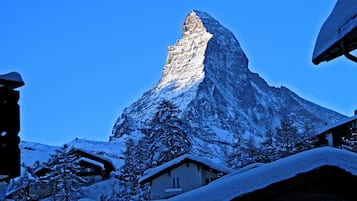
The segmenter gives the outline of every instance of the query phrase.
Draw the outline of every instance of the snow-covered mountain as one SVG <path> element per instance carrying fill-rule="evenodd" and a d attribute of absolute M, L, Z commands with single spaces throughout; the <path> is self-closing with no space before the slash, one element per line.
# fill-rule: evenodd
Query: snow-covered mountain
<path fill-rule="evenodd" d="M 124 109 L 121 115 L 117 120 L 113 128 L 111 139 L 120 139 L 128 136 L 137 137 L 146 122 L 151 119 L 156 112 L 156 108 L 162 100 L 167 100 L 178 106 L 181 111 L 180 118 L 185 120 L 194 128 L 195 132 L 190 133 L 192 141 L 194 152 L 204 153 L 211 158 L 221 159 L 224 150 L 235 140 L 237 133 L 245 139 L 252 135 L 258 144 L 270 129 L 274 129 L 279 125 L 282 118 L 289 117 L 297 128 L 302 129 L 305 124 L 312 124 L 316 128 L 320 128 L 327 123 L 331 123 L 346 117 L 338 113 L 302 98 L 287 88 L 270 86 L 265 80 L 256 73 L 251 72 L 248 67 L 248 59 L 245 54 L 234 34 L 205 12 L 194 10 L 187 15 L 182 27 L 182 38 L 176 41 L 176 44 L 168 47 L 168 54 L 162 77 L 156 86 L 145 93 L 136 102 Z"/>

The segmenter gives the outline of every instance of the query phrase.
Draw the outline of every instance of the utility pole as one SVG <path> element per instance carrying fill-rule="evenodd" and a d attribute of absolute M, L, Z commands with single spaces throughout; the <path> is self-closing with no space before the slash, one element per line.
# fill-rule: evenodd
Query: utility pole
<path fill-rule="evenodd" d="M 19 91 L 15 90 L 15 89 L 24 85 L 24 83 L 19 73 L 15 72 L 11 72 L 9 73 L 0 75 L 0 162 L 0 200 L 5 200 L 6 192 L 6 184 L 13 178 L 20 176 L 20 150 L 19 146 L 20 140 L 18 134 L 20 130 L 20 111 L 18 103 L 19 99 Z"/>

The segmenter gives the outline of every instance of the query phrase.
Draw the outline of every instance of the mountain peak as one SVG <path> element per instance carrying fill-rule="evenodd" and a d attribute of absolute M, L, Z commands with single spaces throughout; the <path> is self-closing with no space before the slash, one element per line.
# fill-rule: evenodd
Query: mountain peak
<path fill-rule="evenodd" d="M 182 39 L 177 40 L 175 45 L 169 46 L 167 59 L 163 71 L 163 75 L 156 89 L 159 90 L 170 88 L 170 92 L 179 92 L 184 89 L 191 88 L 198 85 L 202 80 L 211 74 L 218 71 L 225 74 L 238 73 L 239 68 L 243 68 L 243 71 L 247 71 L 248 60 L 241 48 L 238 41 L 232 33 L 215 19 L 205 12 L 193 10 L 185 18 L 182 28 Z M 224 58 L 222 65 L 215 65 L 208 62 L 219 58 L 216 56 Z"/>
<path fill-rule="evenodd" d="M 182 36 L 184 37 L 194 33 L 199 33 L 208 31 L 207 30 L 207 25 L 211 23 L 209 22 L 217 22 L 216 20 L 206 13 L 201 11 L 194 10 L 190 12 L 185 19 L 184 23 L 182 27 Z"/>
<path fill-rule="evenodd" d="M 303 99 L 284 87 L 278 88 L 269 86 L 267 82 L 256 73 L 252 73 L 248 67 L 248 60 L 246 56 L 234 34 L 205 12 L 193 10 L 186 16 L 182 28 L 182 38 L 177 40 L 175 44 L 168 47 L 168 54 L 161 79 L 155 87 L 144 94 L 141 98 L 125 109 L 115 124 L 113 130 L 113 138 L 121 138 L 130 134 L 137 135 L 139 132 L 157 111 L 157 107 L 162 100 L 167 100 L 179 107 L 180 111 L 180 118 L 190 123 L 193 129 L 191 135 L 195 149 L 199 153 L 207 153 L 207 155 L 221 157 L 229 144 L 238 139 L 247 142 L 252 136 L 259 144 L 268 132 L 278 127 L 281 119 L 288 117 L 294 119 L 294 124 L 302 128 L 304 124 L 313 122 L 313 126 L 318 127 L 327 122 L 331 122 L 344 116 Z M 218 142 L 214 145 L 210 142 Z"/>

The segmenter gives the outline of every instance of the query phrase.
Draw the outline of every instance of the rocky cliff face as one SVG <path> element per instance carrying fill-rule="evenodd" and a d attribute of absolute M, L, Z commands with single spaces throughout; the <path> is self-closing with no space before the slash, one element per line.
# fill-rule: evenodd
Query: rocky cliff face
<path fill-rule="evenodd" d="M 154 88 L 148 91 L 138 100 L 124 110 L 114 126 L 111 139 L 120 138 L 126 135 L 135 135 L 143 127 L 143 123 L 148 120 L 155 114 L 158 103 L 163 100 L 168 100 L 177 105 L 182 112 L 180 117 L 188 121 L 195 131 L 191 135 L 192 142 L 195 151 L 209 155 L 213 158 L 219 158 L 235 139 L 238 133 L 244 140 L 253 135 L 258 144 L 269 129 L 275 129 L 279 124 L 281 119 L 285 116 L 289 116 L 293 120 L 295 127 L 302 128 L 304 124 L 312 122 L 317 129 L 327 123 L 334 122 L 345 117 L 333 111 L 303 99 L 285 87 L 276 87 L 270 86 L 256 73 L 252 73 L 248 68 L 248 60 L 235 36 L 226 28 L 205 12 L 193 11 L 187 15 L 182 28 L 182 39 L 177 40 L 176 44 L 168 47 L 168 54 L 166 64 L 163 69 L 162 78 Z"/>

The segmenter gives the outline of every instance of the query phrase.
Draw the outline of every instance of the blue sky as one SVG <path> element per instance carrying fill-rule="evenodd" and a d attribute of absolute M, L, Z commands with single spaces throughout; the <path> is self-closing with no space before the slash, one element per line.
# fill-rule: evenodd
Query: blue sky
<path fill-rule="evenodd" d="M 357 65 L 342 57 L 330 62 L 323 62 L 317 66 L 311 63 L 312 53 L 317 35 L 322 24 L 333 8 L 336 0 L 276 0 L 268 1 L 254 0 L 190 1 L 186 0 L 174 1 L 162 1 L 68 0 L 56 1 L 38 0 L 34 1 L 16 0 L 5 0 L 0 2 L 0 74 L 16 71 L 22 75 L 26 85 L 20 88 L 21 126 L 20 136 L 22 140 L 38 142 L 53 145 L 61 145 L 77 137 L 92 140 L 108 141 L 114 122 L 123 110 L 159 81 L 167 54 L 167 47 L 181 37 L 181 27 L 185 17 L 191 10 L 195 9 L 207 12 L 234 33 L 248 57 L 250 70 L 259 74 L 272 86 L 286 86 L 302 97 L 313 102 L 351 117 L 357 106 L 357 96 L 354 89 L 357 72 Z"/>

